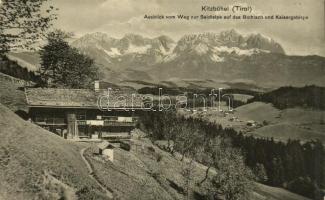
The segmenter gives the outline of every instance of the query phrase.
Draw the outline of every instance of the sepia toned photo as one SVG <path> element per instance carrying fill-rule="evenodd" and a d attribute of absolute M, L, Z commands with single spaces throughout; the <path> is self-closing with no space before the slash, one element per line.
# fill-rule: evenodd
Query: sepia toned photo
<path fill-rule="evenodd" d="M 325 0 L 319 0 L 237 0 L 31 0 L 0 0 L 0 200 L 224 200 L 325 200 Z"/>

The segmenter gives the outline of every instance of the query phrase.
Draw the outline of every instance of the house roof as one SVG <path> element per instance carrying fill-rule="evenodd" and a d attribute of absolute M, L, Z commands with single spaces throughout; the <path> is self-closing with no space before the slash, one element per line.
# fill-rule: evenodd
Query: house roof
<path fill-rule="evenodd" d="M 110 143 L 108 141 L 105 141 L 101 142 L 101 143 L 97 145 L 99 149 L 103 150 L 109 147 L 113 148 L 114 146 Z"/>
<path fill-rule="evenodd" d="M 109 108 L 113 109 L 136 108 L 141 108 L 142 104 L 142 97 L 134 91 L 128 90 L 108 90 L 101 90 L 97 91 L 88 89 L 70 89 L 48 88 L 26 88 L 25 92 L 27 103 L 29 107 L 54 107 L 77 108 L 99 108 L 100 104 L 102 106 L 100 108 L 105 109 Z"/>

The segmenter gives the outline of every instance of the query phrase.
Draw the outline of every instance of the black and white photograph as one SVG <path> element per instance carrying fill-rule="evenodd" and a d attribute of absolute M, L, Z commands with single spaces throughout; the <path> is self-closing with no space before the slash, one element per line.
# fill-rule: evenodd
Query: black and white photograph
<path fill-rule="evenodd" d="M 0 0 L 0 200 L 325 200 L 325 0 L 320 0 L 82 0 Z"/>

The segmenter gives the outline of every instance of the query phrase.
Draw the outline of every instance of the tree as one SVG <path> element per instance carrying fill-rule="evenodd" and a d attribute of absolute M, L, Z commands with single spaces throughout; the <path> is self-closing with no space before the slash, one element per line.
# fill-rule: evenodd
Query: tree
<path fill-rule="evenodd" d="M 172 140 L 173 142 L 176 137 L 176 133 L 177 129 L 178 121 L 176 114 L 173 112 L 167 111 L 163 111 L 162 114 L 161 120 L 163 124 L 162 127 L 163 129 L 164 139 L 168 140 L 167 141 L 167 147 L 170 152 L 173 153 L 173 148 L 171 142 Z"/>
<path fill-rule="evenodd" d="M 207 166 L 205 173 L 205 177 L 197 184 L 199 185 L 203 184 L 208 178 L 210 168 L 217 164 L 218 160 L 217 159 L 218 152 L 220 151 L 222 141 L 220 137 L 212 138 L 206 137 L 201 148 L 198 148 L 198 157 L 197 159 L 205 165 Z"/>
<path fill-rule="evenodd" d="M 245 165 L 244 158 L 239 150 L 232 148 L 221 148 L 216 157 L 216 160 L 218 160 L 214 166 L 216 170 L 216 174 L 213 178 L 212 182 L 215 187 L 214 193 L 215 193 L 214 197 L 219 194 L 224 195 L 226 200 L 238 200 L 249 199 L 249 194 L 252 190 L 254 177 L 250 169 Z"/>
<path fill-rule="evenodd" d="M 192 158 L 196 156 L 198 148 L 202 141 L 202 134 L 203 136 L 202 130 L 200 130 L 198 125 L 194 123 L 191 123 L 187 121 L 184 122 L 186 123 L 182 123 L 177 126 L 176 129 L 175 148 L 176 151 L 180 152 L 182 156 L 181 160 L 183 161 L 184 157 L 186 156 L 190 158 Z"/>
<path fill-rule="evenodd" d="M 255 168 L 254 169 L 254 173 L 258 181 L 262 183 L 265 183 L 268 179 L 264 165 L 260 163 L 257 163 Z"/>
<path fill-rule="evenodd" d="M 23 48 L 23 47 L 31 49 L 31 45 L 44 35 L 47 29 L 52 26 L 52 21 L 58 17 L 52 12 L 56 9 L 52 6 L 45 8 L 44 5 L 48 0 L 2 0 L 0 3 L 0 55 L 3 55 L 11 49 L 14 48 Z"/>
<path fill-rule="evenodd" d="M 41 76 L 44 82 L 48 86 L 62 87 L 77 88 L 84 88 L 89 86 L 98 76 L 98 70 L 94 63 L 93 59 L 85 55 L 80 53 L 77 49 L 69 46 L 68 42 L 64 41 L 69 37 L 69 34 L 59 30 L 56 30 L 48 34 L 47 39 L 47 44 L 40 50 L 41 64 Z"/>
<path fill-rule="evenodd" d="M 46 36 L 47 40 L 47 45 L 46 45 L 40 50 L 41 66 L 41 74 L 44 82 L 47 83 L 58 81 L 60 72 L 62 67 L 60 65 L 63 61 L 63 59 L 67 56 L 67 52 L 69 52 L 70 48 L 69 44 L 66 40 L 69 36 L 68 34 L 60 30 L 56 30 L 52 32 L 51 32 Z"/>
<path fill-rule="evenodd" d="M 321 192 L 316 183 L 312 181 L 309 177 L 300 177 L 298 178 L 293 180 L 288 183 L 287 189 L 291 191 L 308 197 L 314 199 L 321 199 L 315 197 L 319 197 Z"/>

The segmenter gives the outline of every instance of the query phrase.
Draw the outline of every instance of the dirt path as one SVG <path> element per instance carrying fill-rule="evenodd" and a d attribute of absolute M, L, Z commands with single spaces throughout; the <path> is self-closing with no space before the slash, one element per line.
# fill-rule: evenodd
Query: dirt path
<path fill-rule="evenodd" d="M 105 191 L 107 197 L 110 197 L 108 198 L 113 199 L 113 193 L 107 189 L 104 185 L 100 183 L 98 179 L 94 176 L 94 172 L 90 164 L 87 160 L 84 155 L 85 150 L 86 150 L 90 147 L 85 147 L 87 148 L 84 148 L 80 150 L 80 154 L 82 158 L 86 165 L 89 172 L 89 176 L 93 179 L 102 190 Z"/>

